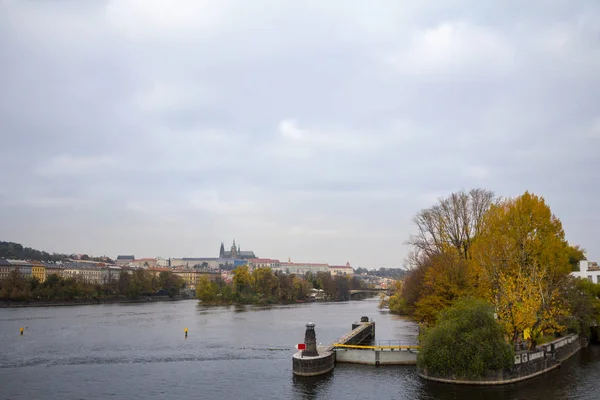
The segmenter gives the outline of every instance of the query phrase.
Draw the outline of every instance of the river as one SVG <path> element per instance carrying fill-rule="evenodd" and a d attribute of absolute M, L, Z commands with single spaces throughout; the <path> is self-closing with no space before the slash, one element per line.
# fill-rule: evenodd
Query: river
<path fill-rule="evenodd" d="M 376 299 L 338 303 L 316 303 L 287 306 L 258 307 L 254 306 L 202 307 L 195 301 L 36 308 L 0 309 L 0 399 L 7 399 L 197 399 L 529 399 L 598 399 L 597 385 L 600 367 L 600 346 L 590 346 L 574 356 L 559 369 L 522 383 L 500 387 L 465 387 L 427 382 L 417 378 L 414 366 L 392 367 L 337 365 L 332 375 L 316 378 L 295 378 L 291 370 L 294 345 L 303 341 L 305 325 L 309 320 L 316 324 L 317 341 L 326 344 L 350 331 L 352 322 L 369 315 L 376 323 L 376 339 L 414 340 L 417 333 L 414 323 L 377 309 Z M 19 327 L 27 327 L 24 336 L 19 335 Z M 188 338 L 184 338 L 184 327 L 189 329 Z"/>

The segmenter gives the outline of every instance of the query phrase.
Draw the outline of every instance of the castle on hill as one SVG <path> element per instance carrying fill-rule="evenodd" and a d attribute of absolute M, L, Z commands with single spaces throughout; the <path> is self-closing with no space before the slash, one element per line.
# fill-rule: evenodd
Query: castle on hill
<path fill-rule="evenodd" d="M 225 251 L 224 243 L 221 241 L 219 256 L 220 259 L 253 259 L 257 258 L 253 251 L 242 251 L 239 245 L 236 247 L 235 239 L 233 239 L 233 243 L 229 251 Z"/>

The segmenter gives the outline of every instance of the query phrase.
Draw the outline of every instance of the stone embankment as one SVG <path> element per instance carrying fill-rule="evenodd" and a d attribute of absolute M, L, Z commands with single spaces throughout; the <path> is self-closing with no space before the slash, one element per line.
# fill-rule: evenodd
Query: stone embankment
<path fill-rule="evenodd" d="M 587 339 L 581 338 L 574 333 L 563 338 L 558 339 L 552 342 L 541 345 L 534 351 L 521 351 L 516 353 L 513 366 L 510 370 L 498 371 L 490 371 L 485 377 L 475 380 L 469 380 L 453 377 L 455 376 L 439 376 L 428 374 L 426 369 L 418 369 L 418 375 L 423 378 L 429 380 L 446 383 L 474 385 L 500 385 L 514 383 L 538 376 L 558 367 L 560 367 L 561 363 L 569 358 L 583 347 L 587 346 Z"/>

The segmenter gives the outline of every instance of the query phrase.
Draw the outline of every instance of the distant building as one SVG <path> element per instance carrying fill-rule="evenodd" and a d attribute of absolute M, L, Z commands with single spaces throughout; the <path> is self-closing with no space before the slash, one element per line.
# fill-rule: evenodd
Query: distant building
<path fill-rule="evenodd" d="M 182 258 L 173 258 L 169 259 L 169 264 L 166 264 L 172 267 L 182 266 L 189 267 L 195 267 L 213 269 L 219 269 L 220 265 L 224 264 L 228 261 L 230 264 L 234 263 L 230 260 L 224 260 L 218 258 L 202 257 L 186 257 Z"/>
<path fill-rule="evenodd" d="M 593 262 L 585 260 L 582 260 L 579 262 L 580 266 L 579 271 L 575 271 L 571 272 L 572 276 L 583 278 L 588 280 L 594 283 L 600 283 L 600 268 L 597 262 Z"/>
<path fill-rule="evenodd" d="M 95 284 L 99 284 L 103 283 L 102 269 L 98 267 L 94 266 L 87 265 L 83 263 L 70 263 L 65 265 L 63 272 L 63 278 L 73 278 L 82 280 L 86 282 Z"/>
<path fill-rule="evenodd" d="M 310 272 L 315 274 L 319 272 L 329 272 L 329 265 L 325 263 L 296 263 L 291 261 L 289 262 L 281 262 L 279 269 L 274 269 L 289 274 L 303 275 Z"/>
<path fill-rule="evenodd" d="M 30 262 L 22 260 L 16 260 L 8 259 L 5 261 L 8 261 L 14 269 L 16 269 L 22 276 L 31 277 L 32 275 L 32 265 Z"/>
<path fill-rule="evenodd" d="M 157 277 L 159 276 L 161 272 L 170 272 L 171 270 L 170 268 L 166 267 L 150 267 L 152 268 L 148 268 L 147 271 Z"/>
<path fill-rule="evenodd" d="M 40 282 L 44 282 L 46 278 L 46 268 L 44 264 L 40 262 L 36 261 L 31 261 L 32 267 L 32 276 L 38 279 L 39 281 Z"/>
<path fill-rule="evenodd" d="M 134 262 L 135 261 L 135 257 L 132 255 L 118 255 L 117 260 L 116 258 L 116 263 L 118 266 L 129 265 L 129 264 Z"/>
<path fill-rule="evenodd" d="M 252 259 L 257 258 L 253 251 L 241 251 L 239 244 L 236 248 L 235 238 L 229 252 L 225 250 L 223 241 L 220 247 L 219 258 L 224 259 Z"/>
<path fill-rule="evenodd" d="M 351 267 L 349 262 L 344 266 L 329 266 L 329 270 L 332 276 L 333 275 L 353 275 L 355 270 Z"/>
<path fill-rule="evenodd" d="M 135 259 L 129 264 L 132 266 L 143 268 L 153 267 L 157 265 L 157 259 L 155 258 L 142 258 L 140 259 Z"/>
<path fill-rule="evenodd" d="M 218 279 L 222 275 L 218 272 L 200 271 L 193 269 L 180 267 L 173 269 L 173 273 L 178 276 L 182 278 L 185 283 L 186 289 L 195 289 L 198 282 L 201 277 L 206 277 L 210 281 L 214 281 Z"/>
<path fill-rule="evenodd" d="M 119 280 L 121 272 L 121 267 L 110 265 L 108 265 L 100 268 L 100 277 L 102 284 L 106 284 L 117 281 Z"/>
<path fill-rule="evenodd" d="M 56 264 L 46 263 L 45 266 L 45 271 L 46 279 L 51 275 L 56 275 L 59 277 L 63 277 L 63 271 L 64 269 L 61 264 Z"/>
<path fill-rule="evenodd" d="M 0 280 L 2 280 L 8 277 L 10 272 L 11 271 L 13 267 L 12 266 L 6 259 L 1 259 L 0 257 Z"/>
<path fill-rule="evenodd" d="M 248 260 L 248 264 L 250 267 L 252 269 L 265 267 L 277 270 L 279 269 L 281 264 L 279 260 L 275 259 L 263 258 L 253 258 L 255 259 L 250 259 Z"/>
<path fill-rule="evenodd" d="M 157 257 L 156 260 L 156 266 L 161 267 L 168 267 L 169 265 L 169 259 L 168 259 L 161 257 Z"/>

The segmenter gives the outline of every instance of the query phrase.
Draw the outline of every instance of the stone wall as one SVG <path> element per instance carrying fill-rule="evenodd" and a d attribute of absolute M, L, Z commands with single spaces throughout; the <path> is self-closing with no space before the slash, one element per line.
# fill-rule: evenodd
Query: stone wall
<path fill-rule="evenodd" d="M 434 376 L 427 373 L 426 369 L 418 369 L 418 375 L 425 379 L 441 382 L 462 384 L 483 385 L 495 385 L 512 383 L 531 378 L 549 371 L 559 366 L 562 362 L 587 345 L 587 340 L 575 334 L 572 334 L 540 346 L 534 351 L 522 351 L 516 353 L 513 366 L 510 370 L 498 371 L 490 371 L 482 378 L 475 380 L 468 380 L 451 376 Z"/>
<path fill-rule="evenodd" d="M 335 360 L 335 352 L 326 352 L 315 357 L 308 357 L 302 358 L 294 356 L 293 359 L 293 374 L 301 376 L 314 376 L 321 375 L 330 371 L 334 368 Z"/>

